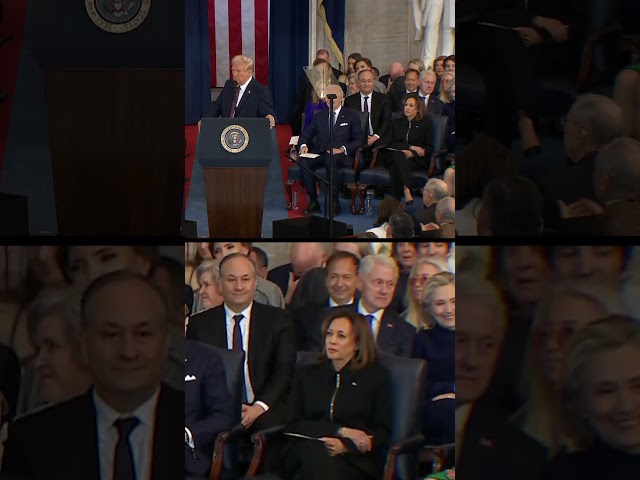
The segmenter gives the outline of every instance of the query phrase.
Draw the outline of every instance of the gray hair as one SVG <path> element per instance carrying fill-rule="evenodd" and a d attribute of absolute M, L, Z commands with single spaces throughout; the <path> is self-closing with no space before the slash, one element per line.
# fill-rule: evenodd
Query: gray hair
<path fill-rule="evenodd" d="M 422 70 L 419 75 L 419 80 L 425 80 L 428 75 L 437 79 L 437 75 L 436 74 L 433 70 L 429 70 L 425 69 L 426 70 Z"/>
<path fill-rule="evenodd" d="M 443 199 L 448 196 L 448 187 L 444 181 L 436 178 L 430 178 L 426 183 L 424 189 L 431 192 L 433 195 L 434 200 L 439 201 Z"/>
<path fill-rule="evenodd" d="M 573 122 L 585 130 L 590 144 L 597 148 L 601 148 L 613 140 L 623 136 L 624 132 L 624 124 L 620 107 L 611 99 L 603 95 L 591 94 L 584 94 L 577 99 L 571 108 L 569 114 Z"/>
<path fill-rule="evenodd" d="M 26 312 L 27 332 L 30 342 L 34 347 L 36 343 L 36 332 L 42 320 L 47 317 L 54 315 L 59 315 L 64 321 L 65 333 L 71 341 L 74 346 L 74 352 L 79 352 L 79 342 L 81 326 L 80 303 L 82 292 L 76 288 L 70 287 L 57 287 L 53 288 L 48 288 L 39 293 L 28 307 Z"/>
<path fill-rule="evenodd" d="M 617 198 L 598 199 L 601 200 L 609 200 L 622 198 L 629 199 L 640 199 L 640 142 L 630 138 L 618 138 L 602 148 L 598 154 L 596 160 L 596 169 L 599 170 L 609 178 L 611 186 L 609 188 L 607 193 L 611 198 L 614 194 Z"/>
<path fill-rule="evenodd" d="M 389 268 L 393 270 L 396 280 L 399 276 L 399 272 L 397 263 L 392 258 L 387 255 L 381 254 L 374 255 L 368 255 L 364 257 L 361 261 L 359 271 L 359 275 L 362 277 L 368 276 L 371 272 L 375 266 L 379 266 Z"/>
<path fill-rule="evenodd" d="M 436 208 L 436 216 L 439 220 L 440 223 L 445 222 L 455 222 L 455 201 L 453 197 L 446 197 L 438 201 Z"/>
<path fill-rule="evenodd" d="M 458 303 L 465 306 L 474 301 L 487 307 L 493 312 L 493 318 L 497 321 L 500 331 L 503 332 L 507 329 L 507 317 L 506 310 L 503 298 L 498 288 L 490 281 L 480 276 L 469 273 L 464 273 L 456 276 L 455 284 L 456 286 L 456 295 L 460 301 Z M 464 316 L 460 316 L 459 320 L 457 326 L 464 324 Z"/>
<path fill-rule="evenodd" d="M 218 282 L 220 278 L 219 273 L 219 262 L 208 260 L 203 262 L 197 267 L 196 272 L 196 278 L 199 284 L 201 284 L 201 276 L 205 273 L 211 273 L 214 282 Z"/>

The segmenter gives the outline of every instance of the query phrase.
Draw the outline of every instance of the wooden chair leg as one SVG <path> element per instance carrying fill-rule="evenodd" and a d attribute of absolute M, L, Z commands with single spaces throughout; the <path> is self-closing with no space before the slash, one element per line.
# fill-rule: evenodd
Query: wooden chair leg
<path fill-rule="evenodd" d="M 353 183 L 349 183 L 348 182 L 347 187 L 350 192 L 351 202 L 351 212 L 352 214 L 356 214 L 356 208 L 355 204 L 357 192 L 357 185 Z"/>
<path fill-rule="evenodd" d="M 365 197 L 368 186 L 368 185 L 364 184 L 363 185 L 359 185 L 358 191 L 358 195 L 360 202 L 359 216 L 364 214 Z"/>
<path fill-rule="evenodd" d="M 296 182 L 292 180 L 289 180 L 285 182 L 286 202 L 286 210 L 291 210 L 292 206 L 292 185 Z"/>

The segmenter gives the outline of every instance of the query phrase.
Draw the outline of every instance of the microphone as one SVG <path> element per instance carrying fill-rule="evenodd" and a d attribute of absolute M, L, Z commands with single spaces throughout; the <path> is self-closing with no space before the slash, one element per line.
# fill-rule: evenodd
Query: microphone
<path fill-rule="evenodd" d="M 335 94 L 328 94 L 327 93 L 326 98 L 332 99 L 336 99 L 337 97 L 337 95 Z"/>

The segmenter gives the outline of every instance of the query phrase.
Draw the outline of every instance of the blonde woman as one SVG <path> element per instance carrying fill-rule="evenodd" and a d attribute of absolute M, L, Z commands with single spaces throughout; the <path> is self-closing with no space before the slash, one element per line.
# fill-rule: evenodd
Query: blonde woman
<path fill-rule="evenodd" d="M 427 386 L 424 402 L 423 432 L 428 443 L 451 443 L 455 441 L 454 419 L 455 415 L 455 358 L 455 276 L 447 271 L 431 276 L 426 282 L 424 288 L 424 304 L 427 317 L 433 324 L 433 328 L 418 332 L 414 337 L 412 357 L 426 360 L 429 367 L 427 371 Z"/>
<path fill-rule="evenodd" d="M 599 283 L 575 280 L 570 283 L 563 283 L 550 286 L 539 303 L 531 330 L 524 370 L 522 377 L 527 383 L 527 401 L 521 411 L 516 414 L 516 419 L 526 433 L 545 446 L 550 457 L 562 452 L 575 450 L 576 445 L 568 435 L 566 422 L 560 408 L 561 380 L 562 365 L 570 342 L 574 334 L 583 328 L 599 319 L 612 314 L 625 312 L 621 299 L 617 292 Z"/>
<path fill-rule="evenodd" d="M 403 315 L 406 321 L 415 327 L 417 332 L 434 326 L 428 322 L 423 303 L 424 295 L 424 286 L 431 277 L 439 273 L 448 271 L 447 265 L 442 261 L 436 258 L 422 257 L 418 257 L 413 265 L 409 274 L 408 285 L 405 295 L 405 304 L 409 306 Z"/>
<path fill-rule="evenodd" d="M 636 319 L 621 315 L 613 315 L 594 322 L 577 333 L 573 339 L 566 354 L 562 380 L 563 413 L 566 419 L 572 439 L 583 451 L 560 456 L 551 463 L 543 476 L 542 480 L 577 479 L 584 480 L 637 478 L 640 471 L 640 325 Z"/>

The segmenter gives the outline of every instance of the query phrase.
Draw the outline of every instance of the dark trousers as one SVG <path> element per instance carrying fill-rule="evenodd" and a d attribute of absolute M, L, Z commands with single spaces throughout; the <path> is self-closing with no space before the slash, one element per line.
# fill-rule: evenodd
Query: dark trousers
<path fill-rule="evenodd" d="M 425 157 L 414 157 L 406 158 L 403 152 L 389 151 L 385 159 L 385 165 L 389 168 L 390 174 L 390 194 L 400 200 L 403 196 L 403 190 L 404 186 L 410 187 L 410 173 L 416 170 L 427 168 L 427 161 Z"/>
<path fill-rule="evenodd" d="M 334 153 L 333 160 L 333 175 L 334 195 L 334 202 L 338 202 L 338 185 L 337 181 L 338 177 L 338 169 L 343 166 L 349 166 L 353 164 L 353 159 L 342 154 L 336 155 Z M 327 173 L 327 179 L 329 179 L 330 163 L 330 157 L 328 153 L 324 153 L 318 157 L 313 159 L 305 158 L 300 158 L 299 160 L 306 168 L 313 169 L 320 165 L 324 165 Z M 303 169 L 301 169 L 301 174 L 304 185 L 310 200 L 317 202 L 317 194 L 315 186 L 316 179 L 310 173 Z"/>
<path fill-rule="evenodd" d="M 435 444 L 446 444 L 455 442 L 455 410 L 456 404 L 455 399 L 444 399 L 433 402 L 429 399 L 425 403 L 424 407 L 423 422 L 423 433 L 428 443 Z"/>
<path fill-rule="evenodd" d="M 323 443 L 309 440 L 298 440 L 287 452 L 284 459 L 284 479 L 289 480 L 299 479 L 306 480 L 373 480 L 371 476 L 360 470 L 348 461 L 343 455 L 329 456 Z"/>

